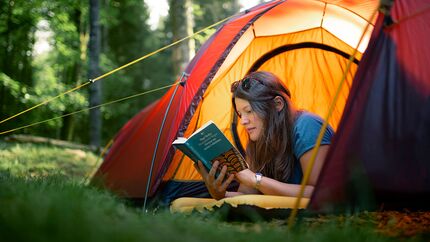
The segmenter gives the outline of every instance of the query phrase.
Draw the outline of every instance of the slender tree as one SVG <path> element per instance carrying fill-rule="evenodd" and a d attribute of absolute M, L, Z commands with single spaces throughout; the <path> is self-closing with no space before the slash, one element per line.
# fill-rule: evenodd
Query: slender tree
<path fill-rule="evenodd" d="M 90 79 L 92 79 L 100 75 L 99 66 L 100 47 L 101 43 L 100 36 L 99 13 L 99 0 L 90 0 L 89 3 L 90 28 L 89 53 L 89 66 L 88 75 Z M 101 112 L 99 108 L 94 109 L 90 110 L 90 144 L 94 146 L 99 147 L 101 143 L 101 129 L 102 125 Z M 90 93 L 89 98 L 90 102 L 90 107 L 98 105 L 101 103 L 101 82 L 95 82 L 90 85 Z"/>
<path fill-rule="evenodd" d="M 193 33 L 194 22 L 193 9 L 193 4 L 192 0 L 169 0 L 169 14 L 173 37 L 173 41 L 176 41 L 185 37 Z M 172 56 L 173 62 L 173 69 L 175 74 L 180 74 L 185 68 L 195 53 L 195 42 L 193 38 L 187 40 L 174 47 Z"/>

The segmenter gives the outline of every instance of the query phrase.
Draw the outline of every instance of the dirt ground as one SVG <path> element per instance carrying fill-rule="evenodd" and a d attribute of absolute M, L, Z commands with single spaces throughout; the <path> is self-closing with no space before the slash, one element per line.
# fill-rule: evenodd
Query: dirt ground
<path fill-rule="evenodd" d="M 409 237 L 422 234 L 426 234 L 430 235 L 430 212 L 419 212 L 401 211 L 403 212 L 395 211 L 385 211 L 383 212 L 375 212 L 374 218 L 377 224 L 377 230 L 380 232 L 389 236 L 400 237 Z"/>

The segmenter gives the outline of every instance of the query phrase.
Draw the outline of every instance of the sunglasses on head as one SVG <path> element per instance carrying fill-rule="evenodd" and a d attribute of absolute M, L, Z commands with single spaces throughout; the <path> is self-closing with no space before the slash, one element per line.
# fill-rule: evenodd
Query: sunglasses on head
<path fill-rule="evenodd" d="M 262 85 L 264 85 L 265 84 L 261 81 L 257 79 L 247 77 L 247 78 L 237 81 L 233 82 L 231 86 L 231 92 L 235 92 L 236 91 L 238 86 L 241 85 L 241 88 L 246 91 L 248 91 L 251 87 L 255 85 L 255 83 L 259 83 Z"/>
<path fill-rule="evenodd" d="M 241 86 L 241 88 L 245 91 L 249 91 L 251 87 L 258 83 L 265 86 L 270 87 L 266 85 L 262 82 L 263 81 L 253 78 L 247 77 L 243 79 L 238 81 L 233 82 L 231 86 L 231 92 L 235 92 L 240 84 Z M 284 90 L 288 97 L 292 98 L 291 97 L 290 91 L 287 89 Z"/>

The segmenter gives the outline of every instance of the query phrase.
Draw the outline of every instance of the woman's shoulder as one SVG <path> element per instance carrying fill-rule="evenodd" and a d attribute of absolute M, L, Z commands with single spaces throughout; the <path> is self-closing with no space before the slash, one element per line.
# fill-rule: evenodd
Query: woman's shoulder
<path fill-rule="evenodd" d="M 297 132 L 302 133 L 300 132 L 308 133 L 313 131 L 319 133 L 319 129 L 320 129 L 324 122 L 323 118 L 316 114 L 306 111 L 299 111 L 298 115 L 295 122 L 294 127 L 295 132 Z M 334 132 L 331 126 L 329 125 L 328 124 L 327 129 L 331 136 Z"/>
<path fill-rule="evenodd" d="M 302 110 L 301 111 L 297 111 L 299 112 L 296 119 L 295 124 L 296 126 L 301 125 L 306 125 L 316 123 L 320 125 L 324 122 L 322 118 L 316 114 L 306 111 Z"/>
<path fill-rule="evenodd" d="M 304 111 L 300 111 L 296 119 L 295 124 L 293 138 L 294 136 L 294 153 L 298 159 L 306 152 L 314 147 L 317 139 L 319 135 L 321 127 L 323 126 L 324 120 L 319 116 L 310 112 Z M 321 143 L 323 145 L 330 144 L 332 138 L 334 134 L 334 130 L 328 125 L 324 133 Z"/>

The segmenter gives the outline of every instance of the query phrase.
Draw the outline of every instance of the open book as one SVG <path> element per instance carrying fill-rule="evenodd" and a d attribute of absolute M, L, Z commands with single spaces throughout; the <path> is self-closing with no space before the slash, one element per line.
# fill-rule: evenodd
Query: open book
<path fill-rule="evenodd" d="M 218 160 L 220 164 L 218 167 L 218 173 L 224 165 L 227 165 L 227 174 L 232 174 L 248 168 L 244 158 L 240 153 L 230 142 L 216 125 L 213 121 L 209 121 L 197 130 L 188 138 L 180 137 L 175 140 L 172 144 L 195 162 L 200 160 L 208 171 L 210 170 L 214 161 Z"/>

